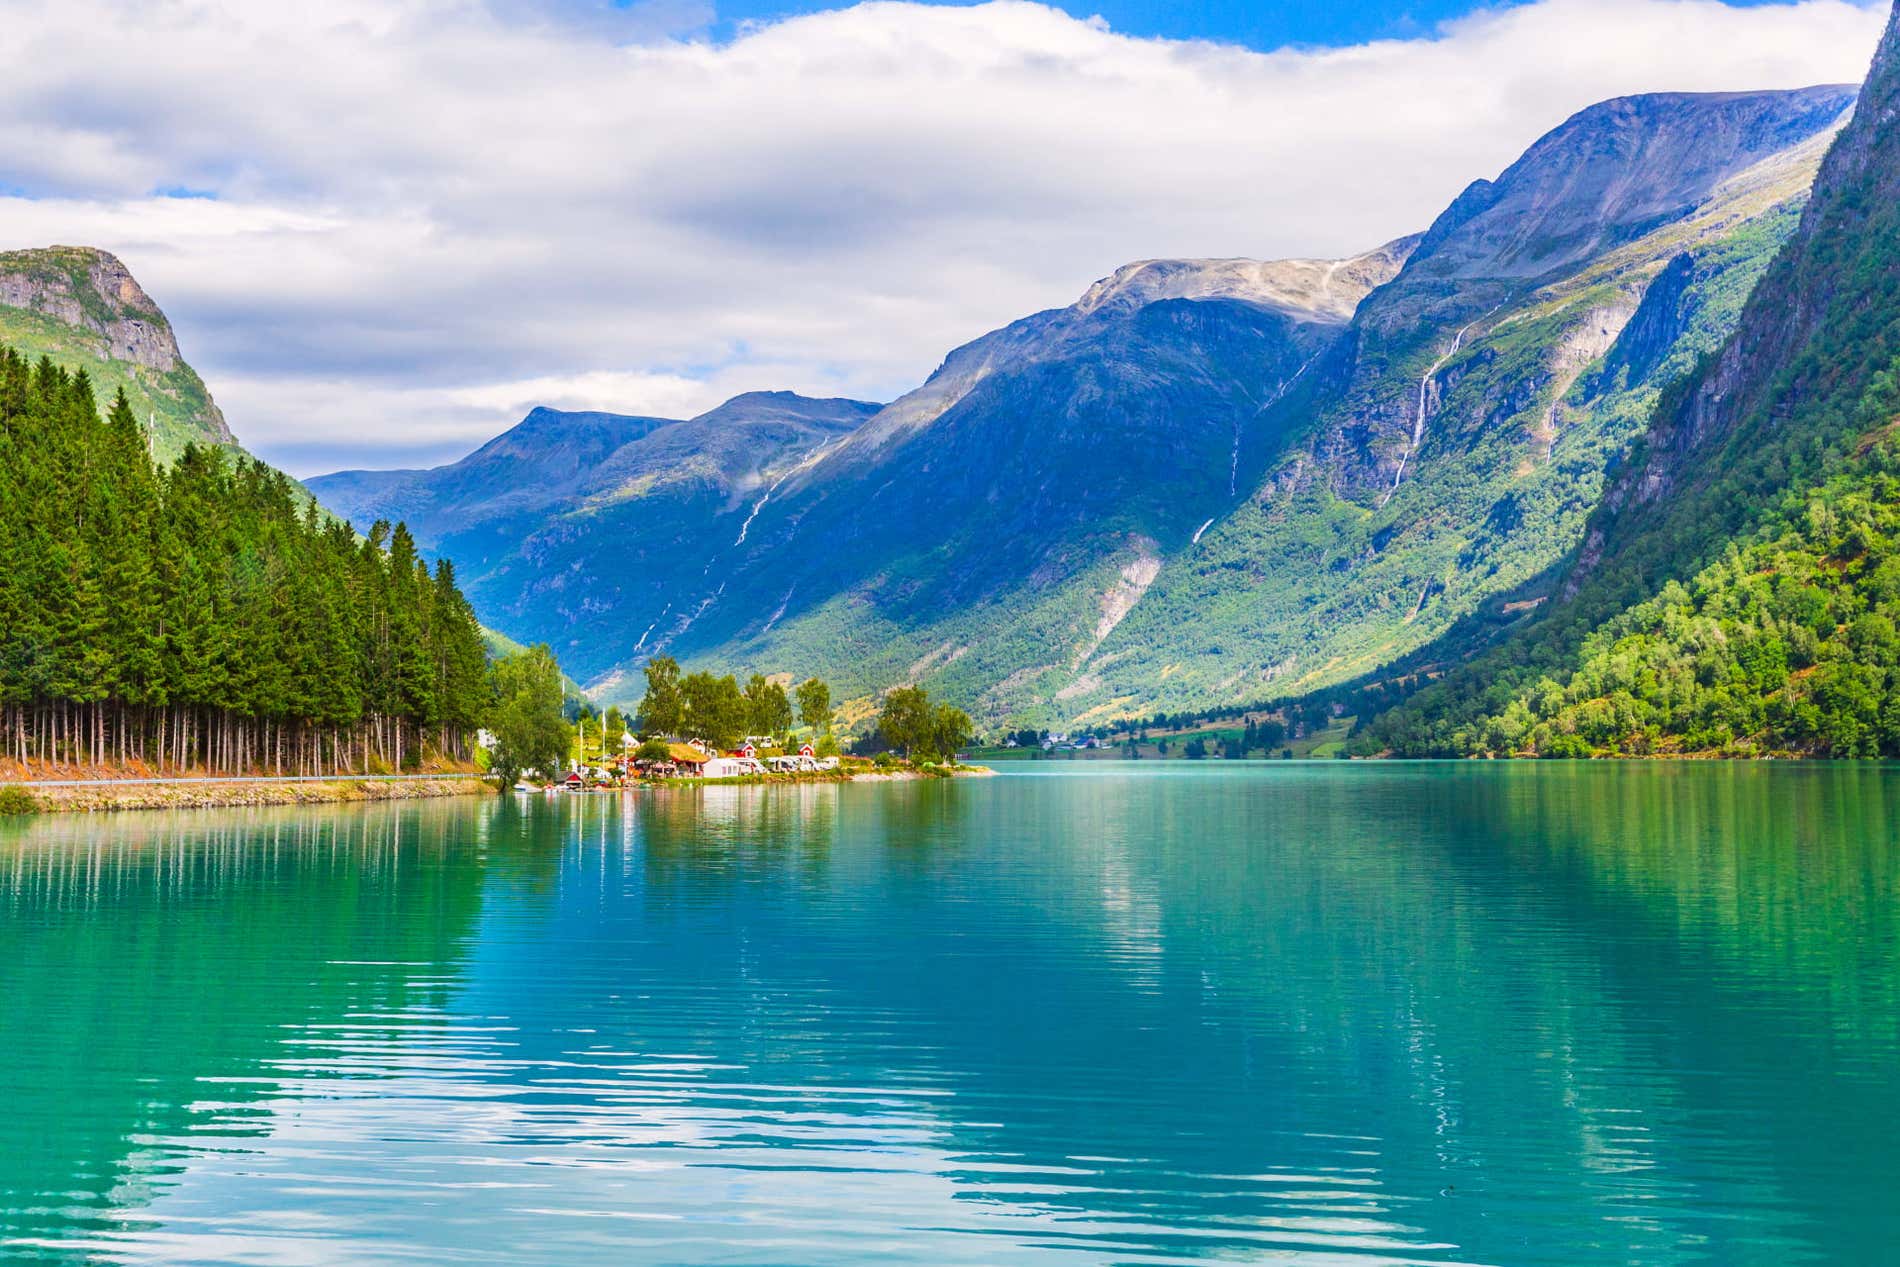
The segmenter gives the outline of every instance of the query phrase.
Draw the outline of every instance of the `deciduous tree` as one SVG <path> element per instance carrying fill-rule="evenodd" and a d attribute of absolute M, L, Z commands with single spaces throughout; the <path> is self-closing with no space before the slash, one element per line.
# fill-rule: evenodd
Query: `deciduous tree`
<path fill-rule="evenodd" d="M 819 736 L 829 734 L 833 724 L 831 692 L 827 683 L 817 678 L 810 678 L 796 688 L 796 699 L 800 722 Z"/>
<path fill-rule="evenodd" d="M 513 782 L 530 769 L 549 779 L 562 773 L 572 741 L 572 732 L 563 715 L 564 686 L 560 669 L 547 646 L 538 646 L 499 660 L 494 667 L 495 710 L 491 728 L 497 740 L 491 767 L 505 782 Z"/>

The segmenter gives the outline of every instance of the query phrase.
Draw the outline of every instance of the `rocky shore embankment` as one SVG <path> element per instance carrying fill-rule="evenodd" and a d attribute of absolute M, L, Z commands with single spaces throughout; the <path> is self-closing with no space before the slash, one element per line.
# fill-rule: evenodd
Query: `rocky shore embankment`
<path fill-rule="evenodd" d="M 348 778 L 317 782 L 262 780 L 152 783 L 101 783 L 67 786 L 25 786 L 19 790 L 31 798 L 31 812 L 58 813 L 85 813 L 135 810 L 286 806 L 427 799 L 493 794 L 492 785 L 474 778 L 404 779 Z"/>

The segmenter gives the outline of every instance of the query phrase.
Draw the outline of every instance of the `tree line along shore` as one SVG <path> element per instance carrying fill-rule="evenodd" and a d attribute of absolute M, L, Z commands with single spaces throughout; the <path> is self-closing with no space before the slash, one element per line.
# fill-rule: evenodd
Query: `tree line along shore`
<path fill-rule="evenodd" d="M 429 569 L 405 529 L 378 524 L 363 538 L 321 511 L 291 479 L 258 461 L 197 445 L 168 467 L 156 462 L 122 391 L 102 414 L 87 376 L 0 349 L 0 755 L 20 770 L 86 767 L 158 774 L 187 771 L 336 776 L 466 766 L 488 694 L 489 673 L 482 633 L 447 561 Z"/>

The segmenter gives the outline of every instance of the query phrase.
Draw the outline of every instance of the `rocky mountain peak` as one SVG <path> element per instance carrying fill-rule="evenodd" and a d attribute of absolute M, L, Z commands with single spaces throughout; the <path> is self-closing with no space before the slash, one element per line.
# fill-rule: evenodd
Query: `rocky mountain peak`
<path fill-rule="evenodd" d="M 170 373 L 180 362 L 179 348 L 165 317 L 118 257 L 96 248 L 57 246 L 48 248 L 0 253 L 0 305 L 27 310 L 103 337 L 112 359 L 138 364 L 159 373 Z"/>
<path fill-rule="evenodd" d="M 1129 263 L 1091 287 L 1071 311 L 1083 316 L 1115 308 L 1137 308 L 1168 300 L 1237 300 L 1280 311 L 1300 319 L 1342 324 L 1350 320 L 1365 295 L 1394 277 L 1419 239 L 1407 238 L 1343 260 L 1163 259 Z"/>
<path fill-rule="evenodd" d="M 814 398 L 789 390 L 743 392 L 695 418 L 692 422 L 731 425 L 784 422 L 815 426 L 843 431 L 853 429 L 882 408 L 881 404 L 842 398 Z"/>
<path fill-rule="evenodd" d="M 1852 108 L 1858 90 L 1851 86 L 1825 86 L 1792 91 L 1703 94 L 1654 94 L 1614 99 L 1583 110 L 1539 141 L 1495 181 L 1476 181 L 1435 223 L 1408 264 L 1408 274 L 1436 279 L 1536 279 L 1630 240 L 1683 215 L 1710 197 L 1724 182 L 1832 127 Z"/>

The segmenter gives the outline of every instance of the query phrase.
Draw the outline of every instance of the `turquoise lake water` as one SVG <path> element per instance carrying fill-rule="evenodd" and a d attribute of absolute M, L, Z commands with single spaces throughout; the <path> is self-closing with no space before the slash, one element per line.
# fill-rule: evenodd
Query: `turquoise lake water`
<path fill-rule="evenodd" d="M 23 1262 L 315 1264 L 1086 1264 L 1091 1263 L 1886 1264 L 1900 1252 L 1900 770 L 1847 766 L 1178 764 L 1040 764 L 990 780 L 640 793 L 626 796 L 0 822 L 0 1259 Z"/>

